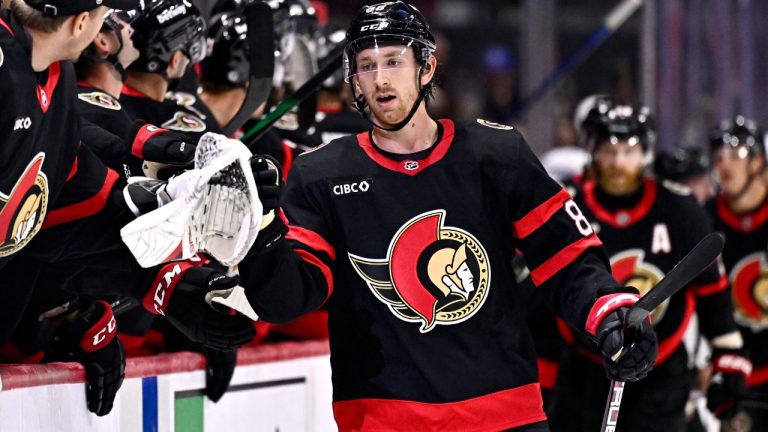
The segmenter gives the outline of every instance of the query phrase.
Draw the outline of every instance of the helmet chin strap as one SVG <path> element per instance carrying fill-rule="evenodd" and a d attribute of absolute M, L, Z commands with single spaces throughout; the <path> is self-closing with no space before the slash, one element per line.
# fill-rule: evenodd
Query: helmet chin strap
<path fill-rule="evenodd" d="M 431 82 L 424 86 L 420 84 L 424 69 L 420 66 L 417 81 L 420 86 L 419 95 L 405 119 L 393 126 L 389 128 L 379 125 L 370 117 L 369 112 L 365 110 L 366 103 L 363 95 L 356 96 L 355 93 L 354 84 L 350 81 L 350 86 L 352 87 L 353 97 L 355 101 L 355 107 L 367 121 L 377 128 L 385 131 L 392 132 L 398 131 L 405 127 L 408 124 L 415 114 L 418 108 L 428 93 L 431 86 Z"/>

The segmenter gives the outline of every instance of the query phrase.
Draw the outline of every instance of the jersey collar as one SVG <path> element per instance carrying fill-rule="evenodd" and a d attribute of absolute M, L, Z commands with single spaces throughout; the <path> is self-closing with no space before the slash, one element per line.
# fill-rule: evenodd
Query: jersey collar
<path fill-rule="evenodd" d="M 146 94 L 134 88 L 127 85 L 128 84 L 123 84 L 123 86 L 121 89 L 121 95 L 132 96 L 134 97 L 149 98 Z"/>
<path fill-rule="evenodd" d="M 357 135 L 357 139 L 358 143 L 362 149 L 374 162 L 387 169 L 411 176 L 414 176 L 430 166 L 438 162 L 445 156 L 453 141 L 455 129 L 453 120 L 448 119 L 440 119 L 439 121 L 443 127 L 443 137 L 435 146 L 434 150 L 426 157 L 420 160 L 407 160 L 398 161 L 391 159 L 379 152 L 374 148 L 367 131 Z"/>
<path fill-rule="evenodd" d="M 598 200 L 595 193 L 596 184 L 594 180 L 585 181 L 583 188 L 585 202 L 587 206 L 598 220 L 616 228 L 624 228 L 629 226 L 644 218 L 650 211 L 655 201 L 657 193 L 657 184 L 653 179 L 645 178 L 643 187 L 644 187 L 643 195 L 637 205 L 631 208 L 622 209 L 612 212 L 605 208 Z"/>
<path fill-rule="evenodd" d="M 726 198 L 724 194 L 719 194 L 716 199 L 716 206 L 717 212 L 721 220 L 732 229 L 738 232 L 745 233 L 749 233 L 757 229 L 763 225 L 768 221 L 768 200 L 764 201 L 761 206 L 751 212 L 739 214 L 732 211 L 728 206 Z"/>

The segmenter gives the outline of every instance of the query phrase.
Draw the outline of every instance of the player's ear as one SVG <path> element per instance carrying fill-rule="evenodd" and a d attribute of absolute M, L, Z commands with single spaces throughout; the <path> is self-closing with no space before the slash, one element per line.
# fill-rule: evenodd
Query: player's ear
<path fill-rule="evenodd" d="M 422 80 L 422 85 L 425 85 L 432 81 L 436 68 L 437 61 L 435 56 L 430 56 L 423 68 Z"/>
<path fill-rule="evenodd" d="M 94 38 L 93 43 L 99 56 L 106 57 L 111 53 L 111 48 L 110 43 L 105 34 L 100 31 Z"/>
<path fill-rule="evenodd" d="M 169 60 L 168 67 L 168 69 L 176 69 L 179 65 L 182 60 L 183 53 L 179 50 L 176 50 L 172 55 Z"/>
<path fill-rule="evenodd" d="M 87 26 L 87 22 L 90 17 L 90 12 L 85 11 L 72 16 L 64 24 L 73 36 L 78 36 L 85 31 Z"/>

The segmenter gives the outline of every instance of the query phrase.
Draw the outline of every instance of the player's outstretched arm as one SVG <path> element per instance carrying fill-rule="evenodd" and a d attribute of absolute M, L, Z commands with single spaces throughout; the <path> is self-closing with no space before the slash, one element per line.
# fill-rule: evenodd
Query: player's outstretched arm
<path fill-rule="evenodd" d="M 298 216 L 308 227 L 289 225 L 288 219 L 278 205 L 281 193 L 281 176 L 279 164 L 269 156 L 257 155 L 250 161 L 264 212 L 262 227 L 254 245 L 239 267 L 242 284 L 249 302 L 261 319 L 275 323 L 288 322 L 321 306 L 333 290 L 332 268 L 334 252 L 332 248 L 324 239 L 321 219 L 305 197 L 300 175 L 296 170 L 292 171 L 284 199 L 288 211 Z"/>

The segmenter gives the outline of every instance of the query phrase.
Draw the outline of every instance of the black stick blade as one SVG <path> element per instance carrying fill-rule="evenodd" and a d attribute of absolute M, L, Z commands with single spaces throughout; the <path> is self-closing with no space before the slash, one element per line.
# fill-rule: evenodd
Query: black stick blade
<path fill-rule="evenodd" d="M 626 327 L 635 327 L 665 300 L 669 298 L 680 289 L 688 284 L 714 262 L 722 251 L 725 241 L 724 235 L 720 233 L 711 233 L 705 237 L 684 257 L 673 267 L 660 282 L 637 302 L 630 310 L 626 319 Z"/>

